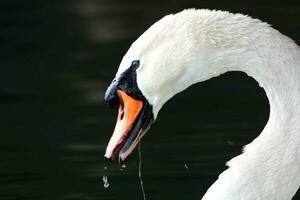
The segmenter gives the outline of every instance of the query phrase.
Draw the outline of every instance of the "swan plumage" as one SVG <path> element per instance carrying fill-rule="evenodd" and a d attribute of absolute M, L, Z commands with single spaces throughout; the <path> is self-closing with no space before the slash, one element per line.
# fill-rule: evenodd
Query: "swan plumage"
<path fill-rule="evenodd" d="M 123 58 L 117 73 L 116 78 L 129 68 L 133 60 L 140 60 L 140 65 L 136 72 L 137 84 L 141 92 L 152 106 L 155 119 L 161 107 L 172 97 L 193 84 L 210 79 L 228 71 L 242 71 L 251 76 L 264 88 L 270 104 L 270 114 L 268 122 L 260 135 L 244 148 L 244 152 L 227 163 L 228 169 L 223 172 L 203 197 L 204 200 L 251 200 L 255 199 L 286 200 L 292 199 L 300 184 L 300 49 L 292 40 L 273 28 L 269 24 L 242 14 L 234 14 L 224 11 L 201 9 L 190 9 L 166 16 L 154 24 L 133 43 Z"/>

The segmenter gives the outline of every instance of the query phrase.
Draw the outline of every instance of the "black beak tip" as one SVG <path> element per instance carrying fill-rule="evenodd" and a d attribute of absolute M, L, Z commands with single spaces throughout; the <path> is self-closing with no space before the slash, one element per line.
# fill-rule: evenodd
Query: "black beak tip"
<path fill-rule="evenodd" d="M 114 161 L 114 157 L 108 157 L 104 155 L 104 157 L 106 161 L 111 163 L 112 162 Z"/>
<path fill-rule="evenodd" d="M 119 156 L 119 160 L 118 158 L 119 162 L 119 164 L 122 165 L 126 163 L 127 159 L 127 158 L 124 160 L 122 160 Z"/>

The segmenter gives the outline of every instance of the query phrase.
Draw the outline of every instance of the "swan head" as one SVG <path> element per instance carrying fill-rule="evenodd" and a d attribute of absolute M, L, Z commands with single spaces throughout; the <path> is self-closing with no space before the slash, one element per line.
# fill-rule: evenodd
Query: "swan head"
<path fill-rule="evenodd" d="M 163 18 L 154 24 L 133 43 L 121 61 L 119 68 L 113 81 L 107 90 L 105 97 L 106 102 L 112 107 L 119 107 L 119 113 L 114 132 L 110 140 L 106 150 L 105 157 L 109 159 L 114 159 L 117 154 L 120 161 L 124 161 L 133 150 L 152 123 L 157 117 L 158 112 L 167 101 L 176 94 L 184 90 L 192 84 L 206 80 L 221 73 L 220 63 L 230 63 L 224 57 L 223 39 L 218 30 L 218 26 L 210 26 L 213 24 L 228 15 L 233 15 L 229 13 L 221 11 L 197 10 L 192 9 L 183 11 L 174 15 L 168 15 Z"/>
<path fill-rule="evenodd" d="M 187 42 L 188 37 L 192 37 L 188 30 L 183 28 L 186 24 L 182 21 L 176 21 L 175 15 L 168 15 L 153 25 L 133 43 L 123 58 L 115 77 L 105 94 L 105 100 L 111 108 L 118 108 L 119 112 L 115 129 L 106 150 L 105 157 L 111 160 L 118 156 L 120 161 L 124 161 L 133 150 L 156 118 L 158 113 L 161 108 L 170 98 L 190 85 L 195 78 L 189 73 L 188 68 L 184 65 L 191 65 L 193 61 L 193 55 L 190 54 L 194 44 Z"/>

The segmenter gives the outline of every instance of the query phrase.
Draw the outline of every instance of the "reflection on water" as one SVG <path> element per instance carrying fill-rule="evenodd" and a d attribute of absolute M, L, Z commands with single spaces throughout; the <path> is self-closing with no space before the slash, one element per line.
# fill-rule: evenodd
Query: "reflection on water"
<path fill-rule="evenodd" d="M 1 116 L 0 165 L 0 199 L 99 199 L 103 200 L 122 199 L 142 199 L 142 194 L 138 174 L 138 155 L 136 151 L 128 161 L 126 170 L 121 171 L 118 163 L 108 163 L 103 159 L 104 150 L 113 129 L 117 111 L 110 110 L 103 104 L 103 95 L 107 85 L 113 77 L 119 62 L 133 40 L 151 24 L 165 14 L 178 11 L 188 7 L 222 8 L 228 10 L 245 12 L 269 22 L 296 41 L 300 41 L 299 6 L 298 1 L 289 1 L 289 4 L 271 1 L 231 1 L 227 3 L 216 1 L 177 1 L 172 2 L 163 0 L 159 2 L 86 0 L 64 1 L 34 1 L 26 2 L 13 0 L 0 2 L 1 27 L 0 38 L 4 41 L 0 47 L 1 54 L 0 93 Z M 268 117 L 268 104 L 263 92 L 254 80 L 242 73 L 234 72 L 192 87 L 168 102 L 161 112 L 158 120 L 143 140 L 143 178 L 145 190 L 148 199 L 199 199 L 214 181 L 219 173 L 225 169 L 224 163 L 241 152 L 242 146 L 250 142 L 262 129 Z M 110 186 L 105 189 L 103 181 Z M 103 180 L 103 175 L 109 178 Z M 300 199 L 299 195 L 294 199 Z"/>

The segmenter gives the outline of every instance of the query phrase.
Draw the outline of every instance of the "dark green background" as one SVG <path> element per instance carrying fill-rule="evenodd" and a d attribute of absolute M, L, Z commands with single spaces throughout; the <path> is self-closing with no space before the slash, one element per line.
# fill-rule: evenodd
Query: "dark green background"
<path fill-rule="evenodd" d="M 74 199 L 86 200 L 97 199 L 105 200 L 110 199 L 142 199 L 139 183 L 137 151 L 129 158 L 126 171 L 120 171 L 118 163 L 107 163 L 103 157 L 105 147 L 114 127 L 116 111 L 107 109 L 103 101 L 104 92 L 116 72 L 119 62 L 131 43 L 148 27 L 163 16 L 189 7 L 220 9 L 244 13 L 271 23 L 274 27 L 298 42 L 300 41 L 300 1 L 242 0 L 233 0 L 229 1 L 211 0 L 144 1 L 138 0 L 43 0 L 29 1 L 5 0 L 0 2 L 0 130 L 0 200 L 25 199 L 47 199 L 51 200 Z M 251 141 L 259 134 L 267 120 L 269 108 L 264 92 L 253 79 L 240 72 L 231 72 L 204 83 L 199 84 L 178 95 L 165 105 L 161 111 L 157 121 L 142 141 L 144 183 L 147 197 L 151 200 L 170 199 L 199 199 L 216 179 L 218 174 L 226 168 L 224 163 L 231 158 L 240 153 L 243 146 Z M 104 189 L 101 176 L 108 173 L 110 188 Z M 104 173 L 103 166 L 108 166 L 109 170 Z M 189 171 L 184 167 L 185 163 L 189 166 Z M 293 199 L 300 199 L 299 195 Z"/>

